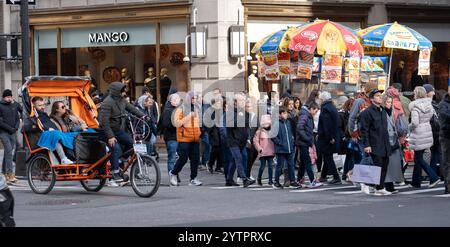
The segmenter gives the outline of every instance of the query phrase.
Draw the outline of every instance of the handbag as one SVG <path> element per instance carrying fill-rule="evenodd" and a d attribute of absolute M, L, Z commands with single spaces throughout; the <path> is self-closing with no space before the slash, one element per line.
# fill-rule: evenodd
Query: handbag
<path fill-rule="evenodd" d="M 377 166 L 375 166 L 372 159 L 370 155 L 366 154 L 364 154 L 360 164 L 355 164 L 353 170 L 352 181 L 355 182 L 367 184 L 371 184 L 378 185 L 380 184 L 381 172 L 381 167 Z"/>
<path fill-rule="evenodd" d="M 415 158 L 414 151 L 414 150 L 407 149 L 403 151 L 403 154 L 405 162 L 414 162 L 414 156 Z"/>

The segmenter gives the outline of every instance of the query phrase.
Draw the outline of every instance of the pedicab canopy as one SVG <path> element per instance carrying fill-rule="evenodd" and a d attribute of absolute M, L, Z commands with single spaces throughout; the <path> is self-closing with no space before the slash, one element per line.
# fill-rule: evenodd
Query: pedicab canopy
<path fill-rule="evenodd" d="M 34 116 L 35 114 L 34 108 L 31 102 L 33 97 L 39 96 L 42 97 L 69 97 L 70 107 L 74 114 L 83 119 L 90 128 L 98 128 L 97 114 L 98 115 L 96 107 L 88 92 L 91 86 L 91 82 L 89 77 L 63 76 L 32 76 L 26 78 L 26 82 L 22 87 L 19 93 L 23 97 L 24 106 L 30 116 Z"/>

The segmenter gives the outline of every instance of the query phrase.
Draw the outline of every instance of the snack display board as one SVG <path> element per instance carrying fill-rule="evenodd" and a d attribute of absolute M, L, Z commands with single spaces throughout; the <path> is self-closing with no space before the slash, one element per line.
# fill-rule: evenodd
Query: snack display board
<path fill-rule="evenodd" d="M 419 51 L 418 69 L 418 75 L 430 75 L 430 56 L 431 52 L 430 49 L 423 49 Z"/>
<path fill-rule="evenodd" d="M 284 76 L 290 75 L 290 53 L 278 53 L 278 58 L 279 74 L 282 75 L 286 75 Z"/>
<path fill-rule="evenodd" d="M 385 72 L 388 68 L 388 61 L 387 57 L 377 57 L 364 56 L 361 60 L 361 71 L 364 72 Z"/>
<path fill-rule="evenodd" d="M 313 68 L 314 54 L 310 54 L 305 52 L 299 52 L 299 58 L 297 76 L 300 79 L 306 79 L 310 80 L 312 76 L 313 70 Z"/>
<path fill-rule="evenodd" d="M 268 52 L 262 54 L 262 60 L 264 64 L 265 68 L 265 74 L 264 72 L 265 79 L 269 81 L 272 80 L 279 80 L 280 78 L 279 66 L 278 61 L 278 54 L 274 52 Z"/>
<path fill-rule="evenodd" d="M 334 83 L 341 83 L 342 77 L 342 57 L 338 55 L 334 55 L 328 54 L 323 56 L 322 61 L 322 65 L 321 78 L 320 76 L 321 82 Z"/>

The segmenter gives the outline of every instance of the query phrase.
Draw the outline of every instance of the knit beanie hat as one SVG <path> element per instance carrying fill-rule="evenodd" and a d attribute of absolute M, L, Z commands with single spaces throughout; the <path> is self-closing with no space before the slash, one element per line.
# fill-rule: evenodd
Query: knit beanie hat
<path fill-rule="evenodd" d="M 3 98 L 8 96 L 12 96 L 12 91 L 9 89 L 7 89 L 3 91 L 3 95 L 2 96 Z"/>

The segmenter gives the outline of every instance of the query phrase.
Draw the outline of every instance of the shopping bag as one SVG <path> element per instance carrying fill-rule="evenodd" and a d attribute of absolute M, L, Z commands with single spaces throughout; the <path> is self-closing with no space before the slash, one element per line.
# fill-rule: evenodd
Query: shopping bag
<path fill-rule="evenodd" d="M 380 183 L 381 171 L 381 167 L 377 166 L 374 165 L 372 159 L 370 155 L 365 154 L 362 159 L 360 163 L 361 164 L 355 164 L 353 169 L 352 182 L 362 183 L 366 184 L 370 184 L 379 185 Z"/>
<path fill-rule="evenodd" d="M 407 149 L 403 151 L 403 154 L 405 162 L 414 162 L 414 150 Z"/>

